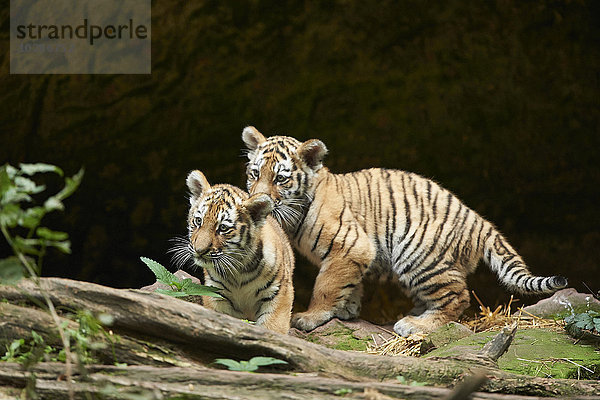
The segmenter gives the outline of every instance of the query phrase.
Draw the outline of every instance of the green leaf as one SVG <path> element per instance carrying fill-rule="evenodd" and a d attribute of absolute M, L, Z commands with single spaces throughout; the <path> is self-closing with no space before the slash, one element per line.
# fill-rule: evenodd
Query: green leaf
<path fill-rule="evenodd" d="M 22 173 L 30 176 L 39 173 L 53 172 L 63 177 L 63 171 L 59 167 L 52 165 L 43 163 L 25 164 L 21 163 L 19 166 Z"/>
<path fill-rule="evenodd" d="M 17 176 L 19 175 L 19 171 L 14 167 L 9 164 L 5 164 L 4 166 L 9 178 L 12 180 L 13 179 Z"/>
<path fill-rule="evenodd" d="M 40 245 L 40 239 L 25 239 L 19 236 L 16 236 L 13 241 L 15 248 L 19 251 L 26 254 L 36 255 L 40 255 L 40 251 L 36 247 Z"/>
<path fill-rule="evenodd" d="M 36 231 L 37 236 L 48 240 L 57 241 L 63 241 L 68 239 L 68 234 L 64 232 L 56 231 L 51 230 L 45 227 L 39 227 Z"/>
<path fill-rule="evenodd" d="M 12 184 L 12 182 L 8 174 L 7 170 L 8 164 L 6 164 L 1 167 L 0 168 L 0 198 L 2 198 L 6 192 L 10 187 Z"/>
<path fill-rule="evenodd" d="M 191 278 L 184 278 L 184 279 L 180 281 L 180 288 L 182 289 L 191 288 L 194 283 Z"/>
<path fill-rule="evenodd" d="M 246 361 L 240 361 L 240 368 L 237 370 L 240 371 L 251 372 L 256 371 L 259 367 Z"/>
<path fill-rule="evenodd" d="M 3 357 L 0 360 L 5 361 L 14 362 L 12 361 L 17 361 L 17 357 L 16 357 L 21 346 L 24 345 L 25 341 L 24 339 L 16 339 L 11 342 L 9 346 L 7 346 L 7 351 Z"/>
<path fill-rule="evenodd" d="M 5 284 L 13 284 L 21 280 L 24 276 L 24 270 L 22 264 L 16 256 L 0 259 L 0 283 Z"/>
<path fill-rule="evenodd" d="M 57 196 L 52 196 L 47 199 L 44 203 L 44 209 L 48 212 L 59 210 L 61 211 L 64 210 L 64 206 L 61 200 L 56 197 Z"/>
<path fill-rule="evenodd" d="M 172 282 L 180 282 L 178 278 L 159 263 L 155 261 L 145 257 L 140 257 L 141 261 L 145 263 L 149 267 L 156 277 L 157 281 L 164 283 L 171 286 Z"/>
<path fill-rule="evenodd" d="M 14 180 L 15 185 L 19 188 L 20 191 L 29 194 L 36 194 L 44 191 L 46 187 L 43 185 L 38 186 L 35 182 L 30 179 L 21 176 L 17 176 Z"/>
<path fill-rule="evenodd" d="M 181 290 L 189 295 L 198 296 L 208 296 L 218 298 L 223 297 L 218 293 L 219 289 L 211 286 L 207 286 L 198 284 L 194 282 L 189 278 L 187 278 L 182 281 Z"/>
<path fill-rule="evenodd" d="M 220 364 L 227 367 L 230 370 L 236 371 L 240 371 L 242 367 L 240 363 L 234 360 L 228 359 L 217 359 L 213 362 L 216 364 Z"/>
<path fill-rule="evenodd" d="M 36 331 L 32 330 L 31 332 L 33 340 L 36 344 L 43 344 L 44 342 L 44 340 Z"/>
<path fill-rule="evenodd" d="M 65 254 L 71 254 L 71 243 L 68 239 L 63 241 L 47 241 L 45 242 L 46 246 L 49 246 L 57 248 L 60 251 Z"/>
<path fill-rule="evenodd" d="M 252 358 L 248 361 L 249 363 L 258 367 L 261 366 L 265 366 L 279 364 L 288 364 L 286 361 L 270 357 L 262 357 L 258 356 L 260 357 L 254 357 Z"/>
<path fill-rule="evenodd" d="M 71 177 L 67 177 L 65 180 L 65 186 L 55 197 L 59 199 L 59 200 L 63 200 L 73 194 L 80 184 L 83 178 L 84 174 L 84 170 L 82 167 L 75 175 Z"/>
<path fill-rule="evenodd" d="M 18 224 L 23 227 L 27 228 L 32 229 L 39 225 L 42 219 L 46 212 L 43 207 L 33 207 L 28 209 L 21 213 Z"/>
<path fill-rule="evenodd" d="M 163 294 L 168 295 L 174 297 L 183 297 L 188 296 L 188 294 L 184 292 L 178 291 L 169 290 L 161 289 L 156 289 L 155 291 L 160 294 Z"/>
<path fill-rule="evenodd" d="M 32 198 L 27 194 L 19 191 L 17 187 L 11 185 L 7 190 L 2 196 L 0 204 L 4 205 L 5 204 L 9 204 L 11 203 L 16 204 L 22 202 L 22 201 L 31 202 Z"/>
<path fill-rule="evenodd" d="M 217 359 L 213 362 L 226 366 L 230 370 L 235 371 L 239 371 L 252 372 L 258 369 L 258 366 L 252 364 L 247 361 L 240 361 L 238 362 L 234 360 L 228 359 Z"/>
<path fill-rule="evenodd" d="M 17 204 L 8 204 L 0 209 L 0 224 L 7 227 L 12 228 L 16 227 L 18 224 L 23 212 Z"/>

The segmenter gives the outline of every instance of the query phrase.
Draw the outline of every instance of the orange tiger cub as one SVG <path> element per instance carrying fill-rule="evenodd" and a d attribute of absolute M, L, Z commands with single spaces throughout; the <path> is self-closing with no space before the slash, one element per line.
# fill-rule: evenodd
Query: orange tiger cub
<path fill-rule="evenodd" d="M 249 197 L 247 193 L 236 187 L 224 184 L 211 186 L 201 171 L 192 171 L 187 178 L 187 185 L 191 193 L 188 221 L 189 229 L 187 248 L 195 264 L 204 269 L 205 284 L 218 288 L 222 298 L 204 297 L 204 305 L 208 308 L 239 318 L 251 320 L 268 329 L 285 334 L 289 331 L 293 297 L 292 275 L 294 266 L 293 251 L 283 230 L 269 214 L 274 205 L 268 195 L 260 194 Z"/>
<path fill-rule="evenodd" d="M 332 174 L 322 163 L 328 149 L 322 141 L 314 139 L 302 143 L 292 137 L 278 136 L 266 138 L 253 127 L 246 127 L 241 135 L 248 149 L 247 184 L 249 193 L 268 193 L 276 203 L 272 213 L 283 227 L 296 249 L 320 268 L 308 310 L 292 316 L 292 326 L 308 331 L 335 317 L 347 319 L 359 316 L 363 277 L 370 275 L 394 275 L 413 301 L 414 308 L 394 325 L 394 330 L 403 337 L 418 332 L 428 332 L 450 321 L 456 320 L 470 304 L 466 280 L 467 275 L 475 270 L 481 258 L 507 288 L 519 293 L 548 293 L 567 286 L 567 280 L 562 277 L 538 277 L 531 274 L 523 260 L 494 226 L 465 205 L 450 192 L 432 181 L 416 174 L 397 170 L 376 168 L 343 174 Z"/>

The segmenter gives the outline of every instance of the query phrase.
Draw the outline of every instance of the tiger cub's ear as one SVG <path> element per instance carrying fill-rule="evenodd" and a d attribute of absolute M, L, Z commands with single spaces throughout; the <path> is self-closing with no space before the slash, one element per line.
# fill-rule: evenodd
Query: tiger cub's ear
<path fill-rule="evenodd" d="M 201 196 L 205 192 L 210 189 L 211 186 L 202 172 L 197 170 L 191 172 L 188 176 L 186 180 L 187 186 L 192 196 L 191 201 Z"/>
<path fill-rule="evenodd" d="M 323 165 L 322 163 L 324 158 L 328 151 L 328 150 L 323 142 L 317 139 L 311 139 L 301 144 L 297 149 L 297 153 L 300 159 L 310 168 L 316 171 L 320 169 Z"/>
<path fill-rule="evenodd" d="M 249 150 L 251 151 L 255 150 L 258 145 L 266 141 L 265 137 L 253 126 L 248 126 L 243 130 L 242 135 L 242 139 L 246 145 Z"/>
<path fill-rule="evenodd" d="M 259 193 L 252 196 L 248 199 L 244 201 L 242 205 L 248 212 L 254 223 L 259 224 L 263 223 L 266 218 L 271 212 L 274 206 L 273 200 L 271 199 L 269 195 L 263 193 Z"/>

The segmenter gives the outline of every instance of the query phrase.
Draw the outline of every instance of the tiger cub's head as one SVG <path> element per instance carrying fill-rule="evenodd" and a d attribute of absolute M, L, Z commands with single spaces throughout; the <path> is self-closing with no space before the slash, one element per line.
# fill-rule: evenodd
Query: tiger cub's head
<path fill-rule="evenodd" d="M 211 186 L 201 171 L 196 170 L 189 174 L 186 181 L 190 194 L 190 208 L 188 216 L 188 248 L 195 264 L 209 270 L 213 270 L 222 276 L 243 269 L 247 262 L 255 253 L 260 237 L 261 229 L 273 207 L 273 201 L 266 194 L 258 194 L 250 197 L 242 190 L 234 186 L 223 184 Z"/>
<path fill-rule="evenodd" d="M 292 137 L 280 136 L 274 136 L 266 138 L 256 129 L 250 126 L 245 128 L 242 133 L 242 138 L 247 147 L 249 161 L 247 165 L 247 187 L 250 194 L 267 193 L 275 202 L 273 214 L 281 225 L 287 230 L 296 226 L 303 215 L 302 210 L 312 199 L 314 180 L 318 172 L 323 166 L 323 160 L 327 152 L 325 144 L 319 140 L 312 139 L 302 143 Z"/>

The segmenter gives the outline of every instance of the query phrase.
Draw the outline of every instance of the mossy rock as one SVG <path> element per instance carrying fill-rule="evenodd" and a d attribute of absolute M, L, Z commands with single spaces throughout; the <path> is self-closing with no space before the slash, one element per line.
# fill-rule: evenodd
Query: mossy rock
<path fill-rule="evenodd" d="M 434 348 L 439 348 L 448 344 L 469 336 L 473 335 L 473 333 L 468 327 L 456 322 L 451 322 L 430 333 L 423 342 L 421 348 L 421 353 L 424 353 Z"/>
<path fill-rule="evenodd" d="M 363 337 L 354 329 L 337 320 L 333 320 L 322 327 L 320 327 L 309 333 L 304 335 L 296 335 L 308 341 L 328 347 L 333 349 L 349 351 L 365 351 L 369 342 L 371 342 L 371 339 Z"/>
<path fill-rule="evenodd" d="M 498 364 L 501 369 L 511 372 L 526 375 L 557 378 L 563 378 L 600 379 L 600 354 L 598 347 L 577 343 L 565 333 L 557 332 L 545 329 L 527 329 L 519 330 L 507 352 L 498 360 Z M 498 332 L 482 332 L 459 340 L 428 353 L 425 357 L 440 357 L 455 356 L 465 351 L 480 351 L 484 344 L 490 341 Z"/>

